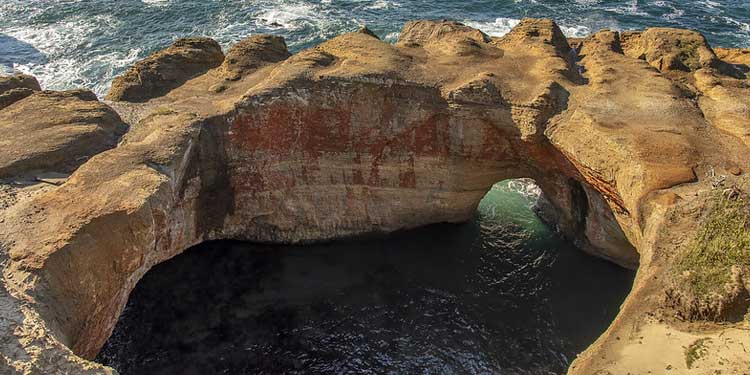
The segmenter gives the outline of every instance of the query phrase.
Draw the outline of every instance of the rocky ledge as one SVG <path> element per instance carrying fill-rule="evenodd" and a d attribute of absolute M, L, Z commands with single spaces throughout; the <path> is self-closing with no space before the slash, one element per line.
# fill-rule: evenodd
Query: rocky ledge
<path fill-rule="evenodd" d="M 546 195 L 543 216 L 585 251 L 639 271 L 633 289 L 610 328 L 571 364 L 569 374 L 748 373 L 750 359 L 743 348 L 750 348 L 750 258 L 748 178 L 750 167 L 750 92 L 747 54 L 740 50 L 713 50 L 698 32 L 661 28 L 621 33 L 604 30 L 584 39 L 566 39 L 553 21 L 525 19 L 506 36 L 496 39 L 456 22 L 419 21 L 406 24 L 395 46 L 381 41 L 369 30 L 346 34 L 290 56 L 282 38 L 264 35 L 242 40 L 225 55 L 214 41 L 201 38 L 184 39 L 140 62 L 116 80 L 105 105 L 88 92 L 44 92 L 28 78 L 9 78 L 2 82 L 0 124 L 6 135 L 0 158 L 2 185 L 1 228 L 0 367 L 13 374 L 106 374 L 115 372 L 91 361 L 110 334 L 132 288 L 149 268 L 204 240 L 229 239 L 282 243 L 322 241 L 373 233 L 384 233 L 439 222 L 463 222 L 471 217 L 484 193 L 496 182 L 510 178 L 533 177 Z"/>

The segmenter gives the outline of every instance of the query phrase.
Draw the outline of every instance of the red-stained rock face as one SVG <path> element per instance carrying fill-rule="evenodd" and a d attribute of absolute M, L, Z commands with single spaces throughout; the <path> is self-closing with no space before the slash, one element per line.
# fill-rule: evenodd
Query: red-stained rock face
<path fill-rule="evenodd" d="M 262 95 L 245 105 L 237 108 L 227 134 L 226 152 L 232 189 L 236 197 L 234 214 L 226 219 L 231 236 L 257 240 L 310 241 L 415 227 L 427 221 L 462 221 L 469 218 L 481 198 L 491 185 L 507 176 L 526 174 L 515 167 L 524 157 L 512 137 L 517 131 L 509 125 L 475 118 L 472 113 L 453 109 L 438 91 L 415 85 L 384 87 L 366 83 L 341 84 L 335 81 L 324 81 L 304 90 L 284 90 Z M 454 207 L 461 214 L 439 212 L 441 207 Z M 257 232 L 247 228 L 246 222 L 262 223 Z M 311 228 L 309 232 L 298 230 L 300 223 Z M 393 201 L 398 201 L 399 214 L 394 212 Z M 355 200 L 363 201 L 361 209 L 356 208 Z"/>

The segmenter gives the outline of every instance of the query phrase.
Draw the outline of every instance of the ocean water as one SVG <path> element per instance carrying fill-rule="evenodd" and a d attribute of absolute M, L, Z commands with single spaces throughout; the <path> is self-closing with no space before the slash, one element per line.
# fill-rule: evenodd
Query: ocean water
<path fill-rule="evenodd" d="M 137 285 L 113 334 L 96 359 L 127 375 L 298 374 L 564 374 L 571 361 L 603 332 L 615 316 L 631 286 L 634 273 L 583 253 L 544 225 L 532 211 L 540 190 L 528 179 L 498 183 L 482 201 L 473 220 L 465 224 L 435 225 L 382 238 L 304 246 L 274 246 L 222 241 L 202 244 L 152 269 Z"/>
<path fill-rule="evenodd" d="M 568 36 L 582 36 L 602 28 L 621 30 L 642 28 L 648 26 L 668 26 L 695 29 L 704 33 L 714 46 L 750 47 L 750 2 L 743 0 L 503 0 L 438 1 L 434 0 L 1 0 L 0 5 L 0 73 L 19 71 L 37 75 L 45 89 L 91 88 L 101 97 L 108 90 L 112 79 L 134 62 L 184 36 L 201 35 L 214 38 L 226 47 L 246 36 L 257 33 L 271 33 L 285 36 L 292 51 L 297 51 L 365 24 L 387 41 L 395 41 L 404 22 L 418 18 L 459 20 L 495 36 L 503 35 L 523 17 L 547 17 L 556 19 Z"/>

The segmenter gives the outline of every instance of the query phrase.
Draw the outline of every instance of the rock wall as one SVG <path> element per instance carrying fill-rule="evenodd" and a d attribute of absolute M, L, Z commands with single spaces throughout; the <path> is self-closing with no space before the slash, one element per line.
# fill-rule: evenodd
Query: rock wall
<path fill-rule="evenodd" d="M 346 34 L 290 57 L 282 40 L 260 35 L 239 43 L 221 64 L 218 51 L 188 53 L 199 70 L 174 67 L 167 56 L 182 55 L 183 41 L 139 63 L 112 90 L 110 103 L 132 127 L 116 148 L 97 154 L 78 168 L 62 185 L 36 191 L 0 212 L 4 288 L 0 348 L 3 360 L 14 373 L 46 373 L 55 368 L 72 373 L 107 373 L 111 371 L 80 358 L 93 358 L 110 333 L 133 287 L 149 268 L 202 241 L 219 238 L 282 243 L 322 241 L 373 233 L 385 233 L 437 222 L 461 222 L 470 218 L 484 194 L 499 180 L 524 177 L 535 179 L 549 200 L 544 216 L 586 251 L 629 267 L 641 266 L 634 290 L 611 328 L 573 365 L 571 372 L 585 374 L 616 368 L 608 358 L 618 347 L 615 339 L 662 307 L 659 297 L 667 284 L 654 276 L 668 269 L 680 242 L 699 223 L 665 219 L 679 207 L 701 206 L 697 192 L 712 188 L 714 181 L 703 177 L 710 171 L 731 172 L 731 181 L 740 181 L 749 167 L 744 132 L 749 127 L 728 104 L 738 104 L 745 89 L 740 79 L 722 71 L 717 63 L 655 64 L 656 56 L 683 33 L 648 33 L 628 39 L 606 30 L 579 42 L 577 56 L 555 23 L 547 20 L 524 20 L 507 36 L 497 39 L 455 22 L 417 21 L 406 25 L 397 45 L 385 43 L 366 32 Z M 159 76 L 171 72 L 166 86 L 148 81 L 127 78 L 145 69 Z M 626 53 L 643 40 L 645 61 Z M 145 95 L 121 95 L 124 87 Z M 720 90 L 731 85 L 734 95 L 724 95 Z M 696 50 L 711 50 L 702 39 Z"/>

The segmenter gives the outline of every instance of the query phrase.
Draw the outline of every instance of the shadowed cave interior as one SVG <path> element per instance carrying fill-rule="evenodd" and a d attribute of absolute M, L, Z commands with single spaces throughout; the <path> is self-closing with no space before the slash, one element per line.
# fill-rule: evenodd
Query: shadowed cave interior
<path fill-rule="evenodd" d="M 205 242 L 151 269 L 135 288 L 111 336 L 95 360 L 117 369 L 123 375 L 135 374 L 438 373 L 564 374 L 570 362 L 608 327 L 633 283 L 634 272 L 583 253 L 540 220 L 533 210 L 542 192 L 530 179 L 500 181 L 485 195 L 471 221 L 461 224 L 439 224 L 379 237 L 303 246 L 267 245 L 228 241 Z"/>

